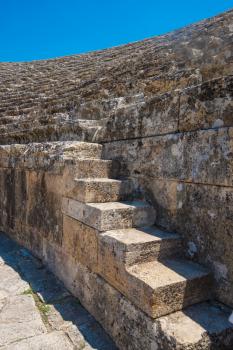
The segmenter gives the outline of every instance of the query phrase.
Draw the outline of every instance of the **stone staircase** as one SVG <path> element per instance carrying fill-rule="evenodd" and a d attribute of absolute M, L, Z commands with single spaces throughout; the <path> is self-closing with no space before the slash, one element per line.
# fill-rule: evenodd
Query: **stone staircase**
<path fill-rule="evenodd" d="M 101 154 L 97 151 L 96 158 L 88 159 L 82 159 L 83 169 L 75 174 L 73 188 L 63 200 L 63 213 L 65 217 L 69 217 L 77 222 L 77 226 L 80 230 L 80 223 L 89 229 L 84 233 L 97 235 L 97 263 L 92 270 L 100 276 L 108 283 L 125 296 L 130 302 L 141 310 L 152 319 L 157 319 L 167 315 L 172 314 L 193 305 L 199 304 L 211 299 L 212 279 L 208 270 L 202 266 L 186 259 L 181 238 L 178 234 L 165 231 L 155 226 L 156 213 L 153 207 L 143 199 L 130 179 L 124 178 L 117 179 L 117 167 L 113 166 L 113 161 L 101 159 Z M 89 253 L 91 257 L 92 252 L 90 247 Z M 81 230 L 78 236 L 82 237 Z"/>
<path fill-rule="evenodd" d="M 8 182 L 10 168 L 18 172 L 16 179 L 25 171 L 28 179 L 37 174 L 43 174 L 45 180 L 36 183 L 35 206 L 35 219 L 50 225 L 44 215 L 45 211 L 39 212 L 41 206 L 45 205 L 45 201 L 39 203 L 38 198 L 42 193 L 47 195 L 51 190 L 60 194 L 56 197 L 52 197 L 51 208 L 58 211 L 62 219 L 59 228 L 61 235 L 57 241 L 39 231 L 37 238 L 40 246 L 33 237 L 28 245 L 27 239 L 27 225 L 23 231 L 21 243 L 33 250 L 80 301 L 112 337 L 120 350 L 232 350 L 233 342 L 233 326 L 228 320 L 230 313 L 229 308 L 213 300 L 212 276 L 205 267 L 186 259 L 181 236 L 176 233 L 165 231 L 156 225 L 156 211 L 145 199 L 142 192 L 131 178 L 124 177 L 124 170 L 117 160 L 103 159 L 103 146 L 96 143 L 66 141 L 16 145 L 5 145 L 0 147 L 0 169 L 7 169 L 6 178 Z M 22 188 L 8 187 L 8 192 L 13 188 L 15 198 L 21 198 Z M 30 182 L 22 183 L 33 194 L 33 188 Z M 9 233 L 17 240 L 17 226 Z M 24 202 L 25 208 L 32 207 L 32 203 L 25 198 Z M 7 204 L 7 197 L 3 191 L 2 197 Z M 35 221 L 35 226 L 39 226 L 40 222 Z M 20 219 L 23 212 L 20 206 Z M 9 225 L 3 231 L 8 231 Z"/>

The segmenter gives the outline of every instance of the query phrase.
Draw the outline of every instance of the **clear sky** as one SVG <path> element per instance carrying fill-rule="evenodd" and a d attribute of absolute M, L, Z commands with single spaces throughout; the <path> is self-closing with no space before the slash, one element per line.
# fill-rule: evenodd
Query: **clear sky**
<path fill-rule="evenodd" d="M 0 0 L 0 61 L 27 61 L 35 59 L 49 58 L 86 52 L 118 45 L 165 33 L 188 24 L 213 16 L 233 7 L 233 0 L 139 0 L 31 0 Z"/>

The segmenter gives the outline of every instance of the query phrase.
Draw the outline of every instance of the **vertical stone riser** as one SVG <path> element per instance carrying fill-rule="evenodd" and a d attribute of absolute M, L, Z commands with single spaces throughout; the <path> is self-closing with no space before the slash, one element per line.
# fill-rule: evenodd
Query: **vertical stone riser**
<path fill-rule="evenodd" d="M 44 241 L 44 252 L 43 259 L 52 271 L 64 282 L 66 287 L 76 296 L 87 309 L 101 324 L 105 329 L 113 338 L 120 350 L 126 350 L 157 349 L 157 342 L 155 338 L 153 321 L 128 301 L 115 289 L 107 283 L 100 277 L 62 251 L 61 249 Z"/>

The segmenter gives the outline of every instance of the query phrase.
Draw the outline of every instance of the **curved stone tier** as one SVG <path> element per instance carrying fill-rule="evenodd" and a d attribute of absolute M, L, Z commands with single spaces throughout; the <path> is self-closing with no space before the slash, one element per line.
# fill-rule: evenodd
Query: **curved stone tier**
<path fill-rule="evenodd" d="M 107 118 L 118 108 L 143 103 L 146 99 L 172 91 L 200 84 L 206 81 L 231 74 L 233 69 L 232 34 L 233 10 L 216 17 L 168 34 L 138 42 L 109 49 L 85 54 L 48 60 L 19 63 L 0 63 L 0 129 L 1 143 L 20 142 L 18 143 L 75 139 L 91 141 L 95 139 L 95 133 L 102 125 L 99 120 Z M 79 121 L 85 118 L 86 122 Z"/>
<path fill-rule="evenodd" d="M 216 17 L 165 35 L 114 48 L 81 55 L 27 63 L 0 63 L 0 231 L 5 232 L 40 258 L 102 325 L 113 339 L 120 350 L 233 350 L 233 325 L 230 317 L 233 306 L 233 219 L 233 118 L 233 10 Z M 0 286 L 0 310 L 6 288 Z M 23 341 L 22 346 L 26 349 L 34 345 Z M 1 348 L 1 332 L 0 328 L 0 349 L 9 350 L 17 347 Z"/>

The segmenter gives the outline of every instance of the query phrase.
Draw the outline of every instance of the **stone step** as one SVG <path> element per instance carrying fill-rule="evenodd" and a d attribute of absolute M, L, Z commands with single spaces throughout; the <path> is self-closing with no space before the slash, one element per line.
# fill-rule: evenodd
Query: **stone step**
<path fill-rule="evenodd" d="M 128 298 L 151 317 L 156 318 L 182 309 L 186 307 L 209 299 L 212 281 L 209 271 L 198 264 L 185 260 L 170 259 L 162 262 L 154 261 L 133 266 L 128 269 L 128 280 L 126 292 Z"/>
<path fill-rule="evenodd" d="M 133 188 L 131 180 L 119 180 L 104 178 L 89 178 L 87 179 L 75 179 L 75 186 L 72 192 L 71 198 L 73 198 L 79 201 L 87 203 L 114 202 L 122 200 L 126 200 L 129 199 L 129 195 L 132 194 L 132 190 Z"/>
<path fill-rule="evenodd" d="M 75 162 L 76 168 L 75 166 L 75 171 L 74 176 L 77 178 L 102 178 L 117 177 L 118 174 L 119 164 L 117 161 L 99 159 L 91 158 L 87 158 L 85 159 L 77 159 Z"/>
<path fill-rule="evenodd" d="M 187 306 L 210 299 L 209 292 L 211 288 L 211 278 L 208 271 L 204 268 L 197 264 L 186 260 L 177 259 L 167 259 L 160 261 L 153 261 L 136 264 L 125 267 L 119 264 L 114 264 L 112 256 L 114 254 L 107 255 L 105 251 L 103 256 L 101 251 L 99 255 L 98 264 L 98 273 L 109 283 L 128 298 L 129 300 L 152 318 L 156 318 L 182 309 Z"/>
<path fill-rule="evenodd" d="M 100 231 L 104 231 L 113 229 L 135 227 L 147 226 L 154 224 L 155 220 L 155 210 L 147 203 L 141 201 L 125 202 L 92 203 L 83 203 L 73 199 L 67 198 L 63 198 L 63 204 L 62 206 L 64 214 L 76 219 L 87 225 L 96 229 Z"/>
<path fill-rule="evenodd" d="M 102 258 L 103 262 L 108 260 L 108 266 L 119 269 L 120 265 L 125 267 L 144 262 L 147 262 L 181 255 L 183 251 L 181 241 L 181 237 L 177 234 L 164 231 L 154 226 L 149 227 L 135 228 L 113 230 L 102 233 L 99 237 L 99 254 Z"/>
<path fill-rule="evenodd" d="M 84 119 L 78 118 L 80 119 L 74 120 L 78 122 L 80 126 L 101 126 L 105 125 L 108 120 L 108 118 L 96 119 Z"/>
<path fill-rule="evenodd" d="M 76 165 L 76 168 L 81 171 L 85 162 L 92 163 L 94 158 L 98 164 L 99 163 L 98 169 L 103 165 L 103 161 L 100 159 L 102 151 L 102 145 L 94 143 L 81 142 L 77 141 L 55 141 L 53 142 L 48 142 L 38 143 L 38 142 L 27 144 L 10 144 L 0 145 L 0 160 L 9 161 L 18 163 L 22 161 L 25 166 L 29 166 L 31 167 L 33 163 L 37 164 L 44 159 L 46 164 L 51 160 L 55 163 L 59 163 L 60 161 L 64 164 L 71 165 Z M 87 169 L 90 170 L 90 165 Z M 107 163 L 110 168 L 110 163 L 109 165 L 107 161 Z M 0 139 L 0 144 L 2 141 Z"/>
<path fill-rule="evenodd" d="M 63 154 L 69 156 L 81 158 L 97 158 L 97 159 L 101 158 L 102 152 L 102 145 L 100 144 L 87 142 L 77 141 L 62 141 L 60 142 L 59 141 L 55 142 L 45 143 L 47 144 L 52 148 L 58 147 L 62 148 Z M 33 145 L 38 145 L 39 148 L 41 144 L 35 144 Z"/>
<path fill-rule="evenodd" d="M 74 121 L 80 125 L 80 126 L 89 127 L 96 127 L 101 126 L 101 122 L 99 120 L 91 119 L 78 119 Z M 73 123 L 73 120 L 72 121 Z"/>
<path fill-rule="evenodd" d="M 202 303 L 196 304 L 185 309 L 160 318 L 155 321 L 160 331 L 160 337 L 162 345 L 161 348 L 168 350 L 180 349 L 201 350 L 199 349 L 228 350 L 233 349 L 233 325 L 229 321 L 230 309 L 224 305 L 216 302 L 206 302 Z"/>

